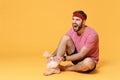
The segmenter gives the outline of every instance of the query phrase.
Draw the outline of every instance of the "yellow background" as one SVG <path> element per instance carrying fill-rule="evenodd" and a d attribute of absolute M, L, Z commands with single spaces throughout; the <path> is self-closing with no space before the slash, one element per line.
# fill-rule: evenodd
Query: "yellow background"
<path fill-rule="evenodd" d="M 120 5 L 120 0 L 0 0 L 0 80 L 54 80 L 67 80 L 67 79 L 71 80 L 75 79 L 80 80 L 114 80 L 112 79 L 119 80 L 120 78 L 120 62 L 119 64 L 120 58 L 120 48 L 119 50 L 120 42 L 120 35 L 119 37 L 120 31 L 120 19 L 120 9 L 119 11 Z M 56 74 L 48 77 L 44 76 L 43 75 L 42 73 L 46 71 L 45 64 L 46 60 L 43 56 L 43 52 L 46 50 L 50 52 L 50 53 L 54 51 L 58 44 L 59 40 L 66 32 L 71 26 L 71 20 L 72 12 L 76 10 L 80 10 L 80 9 L 84 10 L 87 13 L 88 17 L 86 24 L 92 27 L 98 32 L 100 40 L 100 61 L 95 71 L 89 74 L 85 74 L 67 71 L 60 74 Z"/>

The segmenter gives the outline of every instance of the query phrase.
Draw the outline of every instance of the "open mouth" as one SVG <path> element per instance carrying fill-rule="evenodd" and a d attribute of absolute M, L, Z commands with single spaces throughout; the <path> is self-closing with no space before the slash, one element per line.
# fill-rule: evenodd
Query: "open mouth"
<path fill-rule="evenodd" d="M 79 27 L 77 25 L 73 25 L 74 29 L 75 28 Z"/>
<path fill-rule="evenodd" d="M 76 27 L 77 27 L 77 25 L 73 26 Z"/>
<path fill-rule="evenodd" d="M 77 27 L 77 24 L 73 24 L 74 27 Z"/>

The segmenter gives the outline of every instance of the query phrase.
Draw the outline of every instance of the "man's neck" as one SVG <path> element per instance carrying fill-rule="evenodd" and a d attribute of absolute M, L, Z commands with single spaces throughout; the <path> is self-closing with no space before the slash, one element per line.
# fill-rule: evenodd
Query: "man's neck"
<path fill-rule="evenodd" d="M 76 33 L 80 36 L 84 31 L 87 26 L 85 25 L 83 25 L 81 29 L 82 30 L 80 30 Z"/>

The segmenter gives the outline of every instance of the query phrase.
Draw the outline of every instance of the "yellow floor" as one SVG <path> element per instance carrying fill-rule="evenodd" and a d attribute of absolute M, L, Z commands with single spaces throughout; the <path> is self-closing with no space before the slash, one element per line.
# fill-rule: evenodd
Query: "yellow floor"
<path fill-rule="evenodd" d="M 119 50 L 120 44 L 120 35 L 119 37 L 120 31 L 120 9 L 119 11 L 120 5 L 120 0 L 0 0 L 0 80 L 120 80 L 120 56 L 120 48 Z M 87 13 L 88 14 L 88 18 L 86 22 L 86 24 L 92 27 L 98 32 L 100 41 L 100 61 L 97 66 L 96 70 L 89 74 L 85 74 L 81 73 L 67 71 L 65 72 L 61 72 L 60 74 L 56 74 L 49 76 L 43 76 L 43 72 L 47 71 L 46 70 L 46 61 L 44 57 L 43 56 L 43 52 L 46 50 L 50 52 L 50 53 L 54 51 L 54 50 L 58 44 L 59 40 L 63 34 L 65 34 L 67 30 L 71 27 L 71 22 L 72 12 L 76 10 L 81 10 L 81 9 Z"/>
<path fill-rule="evenodd" d="M 115 80 L 113 79 L 118 80 L 120 79 L 119 73 L 120 75 L 120 66 L 119 61 L 112 60 L 108 59 L 110 58 L 104 57 L 106 59 L 102 59 L 96 69 L 96 70 L 91 73 L 87 74 L 74 72 L 69 71 L 63 72 L 59 73 L 61 74 L 56 74 L 49 76 L 44 76 L 43 73 L 44 72 L 46 71 L 45 65 L 46 61 L 44 57 L 39 55 L 33 55 L 29 56 L 23 56 L 7 57 L 3 59 L 0 60 L 0 80 L 49 80 L 47 79 L 52 80 L 67 80 L 67 79 L 71 80 L 75 79 L 80 80 Z"/>

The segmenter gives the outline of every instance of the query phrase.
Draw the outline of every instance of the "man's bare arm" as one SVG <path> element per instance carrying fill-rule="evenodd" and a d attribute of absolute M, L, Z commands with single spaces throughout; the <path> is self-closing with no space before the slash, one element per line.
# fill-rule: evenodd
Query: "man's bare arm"
<path fill-rule="evenodd" d="M 79 53 L 69 56 L 66 56 L 66 60 L 69 61 L 79 60 L 85 57 L 86 55 L 90 50 L 91 49 L 84 46 Z"/>

